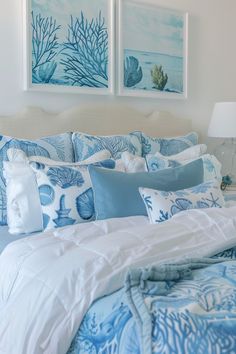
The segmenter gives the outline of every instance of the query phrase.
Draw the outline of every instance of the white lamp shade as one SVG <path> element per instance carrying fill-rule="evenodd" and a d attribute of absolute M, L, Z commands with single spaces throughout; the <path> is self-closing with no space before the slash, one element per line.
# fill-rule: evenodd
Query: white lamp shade
<path fill-rule="evenodd" d="M 219 102 L 221 103 L 216 103 L 214 107 L 213 112 L 208 131 L 208 136 L 210 137 L 227 138 L 235 138 L 236 136 L 236 102 Z"/>

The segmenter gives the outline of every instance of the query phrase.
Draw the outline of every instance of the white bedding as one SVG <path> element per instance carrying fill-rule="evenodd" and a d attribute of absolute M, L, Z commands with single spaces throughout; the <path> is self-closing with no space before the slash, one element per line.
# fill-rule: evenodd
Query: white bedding
<path fill-rule="evenodd" d="M 150 225 L 146 217 L 134 217 L 95 222 L 88 224 L 81 224 L 31 237 L 14 242 L 7 247 L 0 257 L 0 353 L 15 354 L 34 354 L 45 353 L 49 354 L 66 353 L 86 311 L 95 299 L 116 290 L 122 286 L 124 276 L 128 266 L 145 265 L 183 256 L 189 257 L 210 256 L 218 252 L 236 245 L 236 207 L 231 208 L 195 210 L 180 213 L 167 222 L 157 225 Z"/>

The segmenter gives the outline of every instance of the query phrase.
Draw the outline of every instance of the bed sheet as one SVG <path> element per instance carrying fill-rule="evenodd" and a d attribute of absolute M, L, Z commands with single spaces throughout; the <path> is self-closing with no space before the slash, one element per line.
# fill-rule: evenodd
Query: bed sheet
<path fill-rule="evenodd" d="M 8 226 L 0 226 L 0 254 L 2 253 L 6 246 L 13 242 L 26 237 L 30 235 L 22 234 L 24 235 L 13 235 L 8 232 Z"/>
<path fill-rule="evenodd" d="M 210 348 L 214 352 L 227 353 L 236 348 L 236 342 L 235 338 L 236 330 L 232 330 L 236 320 L 235 305 L 236 265 L 236 247 L 214 255 L 213 259 L 226 260 L 226 262 L 212 265 L 208 268 L 195 270 L 193 279 L 180 282 L 175 285 L 168 283 L 168 290 L 172 289 L 173 294 L 164 300 L 164 293 L 155 300 L 153 294 L 144 294 L 146 306 L 151 308 L 152 334 L 152 347 L 149 352 L 159 354 L 164 353 L 186 353 L 186 347 L 189 354 L 204 353 Z M 91 354 L 98 353 L 127 354 L 138 354 L 146 352 L 141 350 L 140 333 L 137 322 L 134 317 L 124 289 L 123 288 L 111 294 L 95 301 L 85 316 L 67 354 Z M 227 260 L 233 260 L 234 262 L 227 264 Z M 200 306 L 200 311 L 196 311 L 196 306 Z M 219 289 L 219 284 L 226 289 Z M 225 282 L 228 277 L 229 283 Z M 197 348 L 201 344 L 201 349 Z"/>

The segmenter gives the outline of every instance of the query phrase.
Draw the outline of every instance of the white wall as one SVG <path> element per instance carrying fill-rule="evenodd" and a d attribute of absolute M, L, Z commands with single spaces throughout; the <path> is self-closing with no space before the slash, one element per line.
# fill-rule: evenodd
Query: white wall
<path fill-rule="evenodd" d="M 89 96 L 81 95 L 22 92 L 22 21 L 21 0 L 0 0 L 0 115 L 14 113 L 26 105 L 37 105 L 52 111 L 58 111 L 71 106 L 91 101 L 98 102 L 114 101 L 128 104 L 144 111 L 149 112 L 155 109 L 169 111 L 174 114 L 192 119 L 194 129 L 200 132 L 204 141 L 214 101 L 229 100 L 236 101 L 236 42 L 235 38 L 236 30 L 235 16 L 236 12 L 236 0 L 152 0 L 153 3 L 167 7 L 188 11 L 190 16 L 189 21 L 189 92 L 187 100 L 170 100 L 110 97 Z"/>

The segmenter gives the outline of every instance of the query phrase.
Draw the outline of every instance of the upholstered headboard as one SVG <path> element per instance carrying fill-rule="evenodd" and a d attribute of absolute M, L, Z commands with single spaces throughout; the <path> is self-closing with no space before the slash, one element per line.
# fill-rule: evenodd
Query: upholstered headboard
<path fill-rule="evenodd" d="M 95 105 L 91 104 L 85 106 L 75 107 L 60 113 L 50 113 L 36 107 L 28 107 L 14 116 L 0 117 L 0 134 L 21 138 L 32 139 L 56 134 L 69 131 L 79 131 L 91 134 L 100 135 L 122 134 L 137 130 L 140 130 L 152 136 L 173 136 L 185 134 L 191 131 L 192 125 L 190 120 L 175 117 L 165 112 L 160 112 L 156 111 L 149 115 L 146 115 L 129 107 L 122 105 L 107 104 Z"/>

